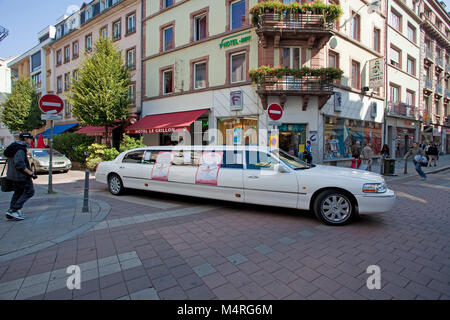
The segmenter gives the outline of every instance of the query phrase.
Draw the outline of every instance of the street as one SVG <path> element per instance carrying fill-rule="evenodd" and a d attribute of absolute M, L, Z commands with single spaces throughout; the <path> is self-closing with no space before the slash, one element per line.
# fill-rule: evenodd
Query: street
<path fill-rule="evenodd" d="M 312 213 L 287 209 L 239 204 L 139 191 L 129 191 L 122 197 L 111 196 L 106 186 L 95 182 L 91 175 L 90 198 L 110 204 L 111 210 L 104 220 L 95 224 L 94 228 L 42 250 L 6 261 L 0 260 L 0 299 L 443 299 L 450 300 L 450 204 L 448 195 L 450 190 L 450 169 L 429 175 L 427 181 L 421 181 L 415 175 L 387 183 L 397 193 L 397 200 L 392 212 L 369 215 L 362 215 L 360 219 L 344 227 L 329 227 L 318 222 Z M 84 171 L 71 171 L 66 174 L 53 174 L 54 189 L 63 197 L 63 193 L 81 196 L 84 186 Z M 66 268 L 73 263 L 81 267 L 81 290 L 66 289 Z M 366 270 L 373 265 L 381 267 L 381 289 L 369 290 L 366 284 L 370 274 Z M 47 186 L 48 175 L 40 175 L 36 182 L 38 186 Z M 23 209 L 27 216 L 34 216 L 31 204 Z M 6 211 L 5 202 L 1 202 L 2 208 Z"/>

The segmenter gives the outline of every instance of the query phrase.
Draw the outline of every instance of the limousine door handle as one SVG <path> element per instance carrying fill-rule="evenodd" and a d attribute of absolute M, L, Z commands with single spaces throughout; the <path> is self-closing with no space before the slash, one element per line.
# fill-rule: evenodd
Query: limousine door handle
<path fill-rule="evenodd" d="M 124 166 L 120 166 L 119 169 L 124 169 L 125 167 Z"/>
<path fill-rule="evenodd" d="M 256 176 L 248 176 L 249 179 L 257 179 L 260 177 Z"/>

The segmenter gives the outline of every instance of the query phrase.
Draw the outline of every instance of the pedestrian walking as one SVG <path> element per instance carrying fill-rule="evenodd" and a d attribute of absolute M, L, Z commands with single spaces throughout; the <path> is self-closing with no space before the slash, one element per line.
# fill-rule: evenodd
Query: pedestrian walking
<path fill-rule="evenodd" d="M 389 148 L 387 144 L 384 144 L 380 152 L 380 154 L 383 159 L 390 158 L 390 152 Z"/>
<path fill-rule="evenodd" d="M 36 179 L 38 177 L 31 170 L 27 154 L 27 148 L 30 147 L 33 137 L 30 133 L 22 133 L 18 136 L 20 140 L 12 143 L 5 149 L 4 154 L 7 158 L 7 178 L 13 181 L 14 192 L 10 203 L 10 207 L 6 214 L 6 218 L 9 220 L 23 220 L 24 218 L 21 210 L 26 201 L 28 201 L 35 193 L 32 179 Z"/>
<path fill-rule="evenodd" d="M 309 165 L 310 164 L 311 164 L 313 159 L 312 156 L 312 149 L 311 142 L 309 141 L 307 141 L 304 153 L 304 157 Z"/>
<path fill-rule="evenodd" d="M 370 145 L 370 143 L 367 143 L 364 147 L 362 151 L 361 156 L 362 164 L 360 168 L 362 170 L 366 170 L 371 171 L 371 167 L 373 159 L 373 151 Z"/>
<path fill-rule="evenodd" d="M 428 164 L 430 168 L 432 166 L 432 162 L 434 162 L 434 166 L 436 167 L 439 153 L 438 149 L 435 143 L 432 143 L 428 150 L 427 154 L 429 159 Z"/>
<path fill-rule="evenodd" d="M 351 147 L 352 158 L 353 157 L 351 168 L 355 168 L 357 169 L 360 167 L 361 163 L 360 154 L 361 156 L 361 150 L 360 152 L 361 146 L 359 141 L 355 141 L 357 142 Z"/>
<path fill-rule="evenodd" d="M 417 143 L 415 141 L 409 151 L 405 154 L 404 159 L 405 160 L 409 158 L 411 156 L 413 159 L 413 163 L 414 161 L 415 168 L 419 175 L 423 180 L 426 180 L 426 174 L 423 172 L 422 167 L 423 164 L 426 163 L 425 151 L 423 149 L 419 148 Z"/>

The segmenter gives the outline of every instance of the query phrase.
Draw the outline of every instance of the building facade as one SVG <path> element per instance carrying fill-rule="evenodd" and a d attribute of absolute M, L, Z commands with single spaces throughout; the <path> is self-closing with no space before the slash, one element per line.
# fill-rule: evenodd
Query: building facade
<path fill-rule="evenodd" d="M 423 114 L 421 137 L 421 142 L 435 142 L 440 145 L 440 151 L 448 153 L 450 150 L 450 130 L 448 121 L 450 93 L 449 81 L 450 73 L 450 17 L 444 3 L 433 0 L 423 0 L 420 6 L 420 16 L 422 20 L 420 32 L 421 42 L 421 71 L 423 75 L 421 79 L 421 84 L 423 89 L 421 103 Z"/>
<path fill-rule="evenodd" d="M 141 65 L 138 61 L 141 61 L 141 2 L 137 0 L 94 0 L 88 4 L 84 4 L 80 9 L 69 16 L 65 15 L 56 22 L 56 39 L 46 46 L 46 54 L 51 64 L 51 91 L 61 97 L 64 102 L 63 120 L 55 123 L 57 125 L 76 123 L 76 119 L 72 113 L 71 106 L 67 101 L 72 79 L 78 77 L 78 71 L 86 54 L 92 51 L 97 40 L 101 37 L 111 39 L 116 47 L 120 50 L 123 61 L 130 71 L 131 81 L 129 92 L 132 102 L 129 108 L 130 117 L 136 117 L 141 110 Z M 121 133 L 121 126 L 112 133 L 114 141 L 120 140 Z M 105 136 L 104 130 L 91 131 L 92 135 Z"/>
<path fill-rule="evenodd" d="M 418 14 L 417 2 L 410 0 L 405 1 L 397 0 L 386 1 L 388 15 L 386 21 L 387 44 L 386 59 L 387 72 L 386 83 L 388 89 L 386 97 L 387 102 L 386 109 L 385 133 L 386 143 L 389 148 L 391 157 L 400 158 L 404 156 L 414 141 L 418 141 L 420 134 L 420 124 L 419 120 L 420 114 L 419 106 L 420 92 L 420 30 L 421 20 Z"/>

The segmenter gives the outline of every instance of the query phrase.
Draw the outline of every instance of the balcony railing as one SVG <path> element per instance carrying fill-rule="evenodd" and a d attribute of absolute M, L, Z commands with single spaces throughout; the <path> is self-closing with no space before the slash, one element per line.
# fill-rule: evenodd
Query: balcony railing
<path fill-rule="evenodd" d="M 434 55 L 432 51 L 427 49 L 425 49 L 425 54 L 426 58 L 430 59 L 432 62 L 434 59 Z"/>
<path fill-rule="evenodd" d="M 401 116 L 405 117 L 414 118 L 416 119 L 418 115 L 418 108 L 414 106 L 399 102 L 388 102 L 387 110 L 387 114 L 393 116 Z"/>
<path fill-rule="evenodd" d="M 436 65 L 442 68 L 442 70 L 444 66 L 443 59 L 439 57 L 438 57 L 434 60 L 436 61 Z"/>
<path fill-rule="evenodd" d="M 282 14 L 274 13 L 266 13 L 261 15 L 258 22 L 258 27 L 266 31 L 294 31 L 294 32 L 302 30 L 312 31 L 313 30 L 329 30 L 333 28 L 333 23 L 329 24 L 325 23 L 324 16 L 319 14 L 302 14 L 280 13 Z"/>
<path fill-rule="evenodd" d="M 428 89 L 433 90 L 433 82 L 431 80 L 427 79 L 425 79 L 425 87 Z"/>
<path fill-rule="evenodd" d="M 265 76 L 262 81 L 257 84 L 258 92 L 268 94 L 276 94 L 299 95 L 305 94 L 318 95 L 325 95 L 333 93 L 333 81 L 324 80 L 318 77 L 312 77 L 296 78 L 292 76 L 284 76 L 280 78 L 268 76 Z"/>
<path fill-rule="evenodd" d="M 443 90 L 442 86 L 438 85 L 440 84 L 436 84 L 436 93 L 440 94 L 441 96 L 443 92 Z"/>

